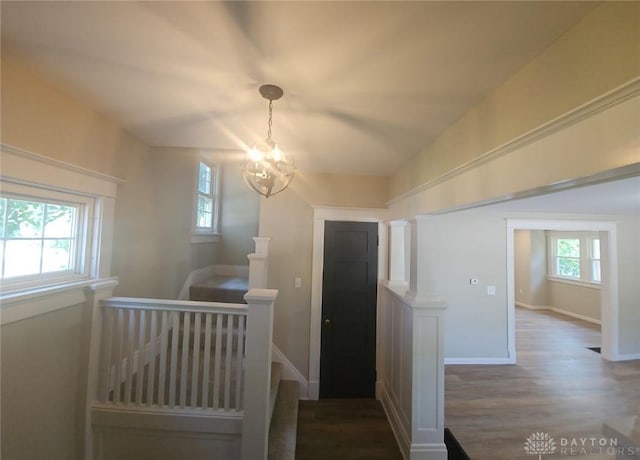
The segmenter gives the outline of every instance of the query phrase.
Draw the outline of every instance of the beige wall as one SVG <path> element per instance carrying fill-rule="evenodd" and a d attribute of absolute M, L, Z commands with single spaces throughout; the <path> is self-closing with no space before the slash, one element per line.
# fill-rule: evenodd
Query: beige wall
<path fill-rule="evenodd" d="M 506 270 L 506 235 L 504 217 L 499 214 L 476 211 L 465 211 L 430 218 L 424 229 L 426 235 L 423 262 L 420 277 L 426 292 L 430 295 L 435 295 L 446 301 L 444 336 L 445 345 L 444 358 L 463 359 L 507 359 L 507 335 Z M 496 286 L 496 295 L 487 295 L 488 286 Z M 477 285 L 470 284 L 471 277 L 479 280 Z"/>
<path fill-rule="evenodd" d="M 317 174 L 300 172 L 295 177 L 292 187 L 306 202 L 313 206 L 372 208 L 385 208 L 389 195 L 389 178 L 380 176 L 343 175 L 333 174 Z"/>
<path fill-rule="evenodd" d="M 391 177 L 390 194 L 395 197 L 439 176 L 585 103 L 639 76 L 640 70 L 640 2 L 608 2 L 596 8 L 575 27 L 564 35 L 552 46 L 528 64 L 476 107 L 468 112 L 456 123 L 447 129 L 431 144 L 404 165 Z M 476 199 L 487 198 L 482 188 L 475 186 Z M 518 187 L 517 181 L 513 181 L 513 186 Z M 544 164 L 545 156 L 539 159 Z M 616 165 L 612 158 L 609 164 Z"/>
<path fill-rule="evenodd" d="M 546 245 L 546 237 L 544 231 L 536 230 L 516 230 L 514 243 L 515 259 L 515 301 L 528 305 L 541 307 L 549 305 L 548 300 Z"/>
<path fill-rule="evenodd" d="M 600 289 L 588 287 L 548 280 L 549 301 L 549 305 L 556 309 L 566 312 L 572 313 L 599 321 L 601 318 L 601 306 Z"/>
<path fill-rule="evenodd" d="M 76 458 L 77 438 L 82 434 L 76 429 L 78 404 L 84 404 L 76 396 L 83 393 L 80 371 L 82 306 L 72 306 L 62 310 L 2 326 L 1 360 L 2 364 L 1 383 L 1 402 L 2 412 L 1 423 L 2 439 L 0 456 L 7 460 L 40 459 L 70 460 Z"/>
<path fill-rule="evenodd" d="M 531 266 L 530 262 L 531 256 L 531 232 L 528 230 L 516 230 L 514 236 L 514 255 L 515 259 L 514 263 L 515 287 L 515 301 L 531 305 Z"/>
<path fill-rule="evenodd" d="M 127 179 L 128 169 L 120 167 L 119 160 L 146 154 L 147 147 L 120 127 L 79 101 L 52 86 L 47 80 L 31 72 L 20 59 L 9 52 L 3 46 L 1 87 L 2 105 L 2 143 L 99 172 Z"/>
<path fill-rule="evenodd" d="M 11 459 L 39 458 L 76 459 L 77 440 L 81 435 L 76 426 L 76 414 L 85 390 L 80 373 L 82 308 L 78 306 L 70 306 L 61 310 L 2 326 L 1 336 L 2 364 L 1 400 L 2 406 L 2 458 Z M 1 91 L 2 143 L 102 173 L 133 180 L 143 169 L 148 153 L 147 147 L 116 125 L 81 102 L 56 89 L 41 77 L 30 72 L 20 60 L 3 49 Z M 121 251 L 128 251 L 132 261 L 141 255 L 139 248 L 145 246 L 144 233 L 141 229 L 125 242 L 120 237 Z M 135 201 L 150 203 L 151 190 L 138 195 L 137 186 L 122 184 L 125 206 L 133 206 Z M 146 210 L 142 207 L 137 220 L 119 228 L 128 231 L 146 219 Z M 154 264 L 153 259 L 144 261 L 141 273 Z"/>
<path fill-rule="evenodd" d="M 383 208 L 387 199 L 388 182 L 387 178 L 374 176 L 344 176 L 324 174 L 307 174 L 301 173 L 296 175 L 288 190 L 282 193 L 260 201 L 260 215 L 259 228 L 260 236 L 270 237 L 269 286 L 280 290 L 275 306 L 274 343 L 304 376 L 308 376 L 309 340 L 311 289 L 313 206 L 353 207 Z M 302 288 L 294 288 L 294 280 L 297 276 L 302 279 Z"/>
<path fill-rule="evenodd" d="M 258 236 L 258 227 L 260 200 L 260 196 L 248 188 L 243 179 L 239 162 L 227 162 L 222 164 L 222 195 L 220 229 L 222 237 L 217 263 L 224 265 L 248 265 L 247 255 L 254 252 L 255 248 L 253 237 Z"/>

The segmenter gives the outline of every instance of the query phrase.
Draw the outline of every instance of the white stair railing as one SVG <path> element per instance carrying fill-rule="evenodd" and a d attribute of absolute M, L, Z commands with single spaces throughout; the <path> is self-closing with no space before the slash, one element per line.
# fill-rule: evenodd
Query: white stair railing
<path fill-rule="evenodd" d="M 211 411 L 242 411 L 242 401 L 245 352 L 245 333 L 248 311 L 248 305 L 154 299 L 112 297 L 103 301 L 103 326 L 98 395 L 100 403 L 121 406 L 192 409 Z"/>

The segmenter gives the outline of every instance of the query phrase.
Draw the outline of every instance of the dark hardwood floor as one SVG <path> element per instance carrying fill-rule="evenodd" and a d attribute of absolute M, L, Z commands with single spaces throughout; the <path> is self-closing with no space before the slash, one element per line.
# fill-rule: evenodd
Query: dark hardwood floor
<path fill-rule="evenodd" d="M 620 416 L 640 415 L 640 360 L 621 362 L 609 362 L 585 347 L 600 346 L 599 326 L 547 311 L 533 311 L 517 308 L 516 316 L 517 365 L 467 365 L 445 366 L 445 425 L 451 429 L 472 460 L 507 460 L 533 458 L 524 451 L 525 440 L 534 432 L 547 433 L 556 440 L 578 436 L 597 436 L 601 434 L 603 421 Z"/>
<path fill-rule="evenodd" d="M 403 460 L 380 402 L 373 399 L 324 399 L 317 401 L 300 401 L 298 411 L 298 427 L 296 451 L 296 460 L 325 460 L 329 459 L 352 460 Z"/>

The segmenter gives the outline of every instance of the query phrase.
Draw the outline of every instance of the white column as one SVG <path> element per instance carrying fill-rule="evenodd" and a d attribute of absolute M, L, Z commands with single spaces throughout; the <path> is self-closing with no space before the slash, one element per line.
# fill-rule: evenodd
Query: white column
<path fill-rule="evenodd" d="M 409 252 L 410 263 L 409 274 L 409 288 L 407 294 L 412 301 L 422 301 L 434 298 L 434 294 L 432 291 L 432 287 L 433 280 L 430 276 L 427 262 L 430 255 L 429 246 L 437 243 L 437 241 L 430 240 L 430 229 L 435 223 L 434 217 L 428 216 L 417 216 L 416 218 L 409 221 L 409 230 L 410 235 L 408 239 L 410 241 Z"/>
<path fill-rule="evenodd" d="M 81 392 L 78 396 L 83 403 L 79 404 L 78 423 L 79 432 L 84 434 L 81 440 L 81 445 L 78 450 L 79 457 L 89 460 L 93 459 L 93 445 L 91 411 L 93 402 L 97 400 L 98 381 L 102 336 L 102 311 L 100 301 L 112 297 L 113 289 L 119 284 L 115 278 L 107 278 L 85 289 L 86 302 L 83 307 L 82 320 L 82 353 L 80 361 L 80 370 L 79 375 L 82 380 L 79 386 Z"/>
<path fill-rule="evenodd" d="M 246 336 L 246 356 L 244 402 L 244 413 L 242 437 L 242 460 L 266 460 L 268 452 L 268 439 L 270 420 L 269 405 L 270 399 L 271 359 L 272 352 L 273 318 L 274 303 L 279 291 L 266 289 L 251 289 L 244 297 L 248 305 L 248 314 Z"/>
<path fill-rule="evenodd" d="M 398 220 L 389 223 L 390 230 L 389 235 L 389 285 L 400 287 L 407 287 L 409 283 L 410 261 L 410 223 L 405 220 Z"/>
<path fill-rule="evenodd" d="M 261 237 L 254 237 L 253 239 L 255 243 L 255 252 L 247 256 L 249 260 L 249 289 L 266 289 L 268 284 L 268 245 L 271 238 Z"/>
<path fill-rule="evenodd" d="M 414 301 L 412 305 L 413 312 L 413 322 L 412 379 L 411 387 L 412 397 L 411 430 L 410 460 L 447 460 L 447 451 L 444 440 L 444 337 L 443 313 L 446 306 L 444 302 L 438 300 Z"/>
<path fill-rule="evenodd" d="M 258 254 L 262 254 L 266 256 L 268 255 L 269 242 L 271 238 L 265 237 L 254 237 L 253 239 L 255 243 L 255 253 Z"/>

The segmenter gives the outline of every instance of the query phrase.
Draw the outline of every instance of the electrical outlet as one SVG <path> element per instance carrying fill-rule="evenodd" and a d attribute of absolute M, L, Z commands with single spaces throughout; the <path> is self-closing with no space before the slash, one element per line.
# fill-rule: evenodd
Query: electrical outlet
<path fill-rule="evenodd" d="M 490 285 L 488 286 L 487 287 L 487 295 L 494 296 L 496 295 L 496 286 L 494 285 Z"/>
<path fill-rule="evenodd" d="M 302 281 L 300 277 L 296 277 L 294 280 L 294 284 L 295 288 L 301 288 L 302 284 Z"/>

